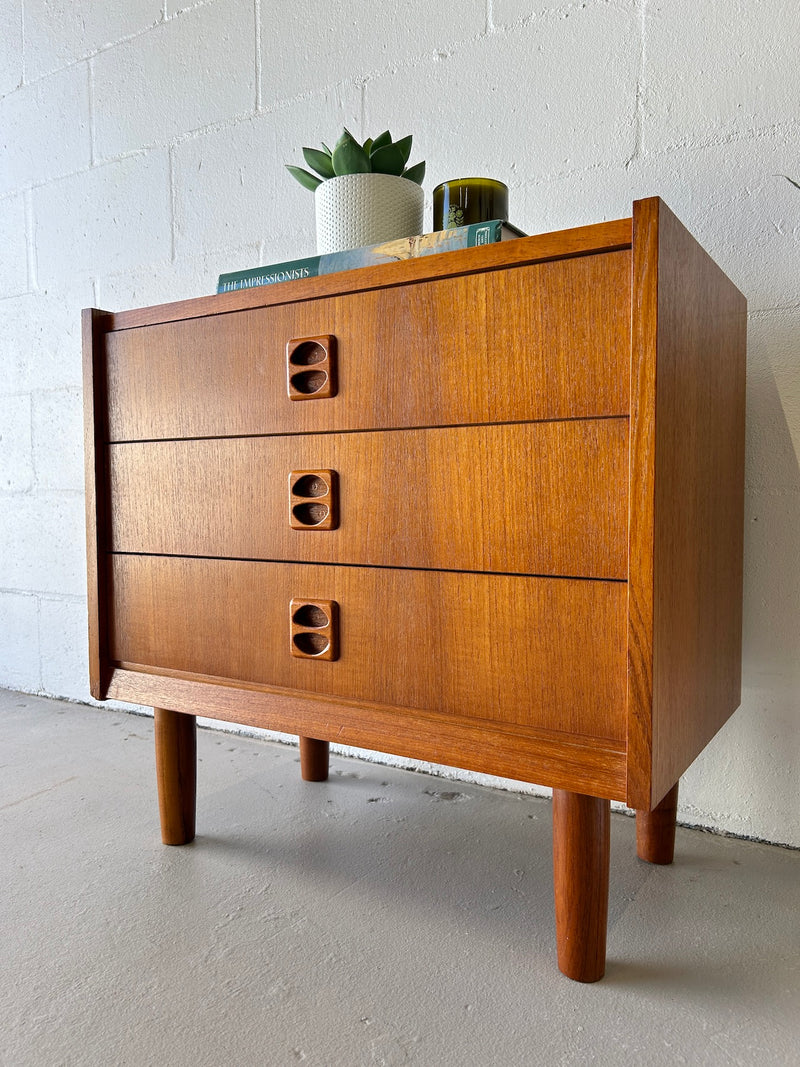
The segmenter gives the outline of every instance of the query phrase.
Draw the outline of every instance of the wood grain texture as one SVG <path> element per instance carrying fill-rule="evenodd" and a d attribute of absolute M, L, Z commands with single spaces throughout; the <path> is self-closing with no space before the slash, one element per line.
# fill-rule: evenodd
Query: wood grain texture
<path fill-rule="evenodd" d="M 95 308 L 82 311 L 82 337 L 86 529 L 90 692 L 97 701 L 105 698 L 109 672 L 109 661 L 107 645 L 107 619 L 108 591 L 106 585 L 105 553 L 109 538 L 106 522 L 108 511 L 105 470 L 106 402 L 103 347 L 108 314 Z"/>
<path fill-rule="evenodd" d="M 662 202 L 644 201 L 634 210 L 634 294 L 631 433 L 629 686 L 630 805 L 647 811 L 658 803 L 739 704 L 741 672 L 744 435 L 746 301 Z"/>
<path fill-rule="evenodd" d="M 329 772 L 329 742 L 300 735 L 299 740 L 299 745 L 301 769 L 301 776 L 304 781 L 315 782 L 327 781 Z"/>
<path fill-rule="evenodd" d="M 629 566 L 628 597 L 628 667 L 627 690 L 628 722 L 628 803 L 644 811 L 651 808 L 653 659 L 653 577 L 655 465 L 655 405 L 658 314 L 658 230 L 659 200 L 651 198 L 635 204 L 632 267 L 632 304 L 630 406 Z"/>
<path fill-rule="evenodd" d="M 168 845 L 181 845 L 191 842 L 195 835 L 196 791 L 196 718 L 192 715 L 183 714 L 155 706 L 154 715 L 156 769 L 162 841 Z"/>
<path fill-rule="evenodd" d="M 602 978 L 605 971 L 610 849 L 610 801 L 555 788 L 553 795 L 553 852 L 556 931 L 559 970 L 575 981 L 594 982 Z"/>
<path fill-rule="evenodd" d="M 110 643 L 114 661 L 338 697 L 390 705 L 618 740 L 624 736 L 625 584 L 441 572 L 120 555 L 111 557 L 113 600 Z M 288 605 L 293 598 L 336 601 L 339 606 L 339 661 L 300 660 L 290 655 Z"/>
<path fill-rule="evenodd" d="M 398 288 L 387 287 L 328 299 L 310 299 L 227 315 L 212 315 L 107 334 L 108 414 L 110 441 L 334 431 L 616 415 L 627 415 L 630 332 L 630 252 L 622 251 L 471 275 L 460 275 Z M 290 338 L 327 334 L 337 337 L 338 394 L 332 398 L 290 401 L 286 386 L 286 344 Z"/>
<path fill-rule="evenodd" d="M 637 855 L 641 860 L 660 865 L 668 865 L 673 862 L 675 840 L 676 818 L 679 784 L 677 782 L 651 812 L 637 811 L 636 818 Z"/>
<path fill-rule="evenodd" d="M 631 219 L 627 218 L 468 249 L 445 253 L 373 267 L 341 272 L 321 277 L 121 312 L 112 316 L 110 329 L 120 330 L 163 322 L 184 320 L 200 316 L 224 314 L 231 312 L 387 287 L 396 287 L 454 275 L 494 271 L 506 266 L 514 266 L 631 248 Z"/>
<path fill-rule="evenodd" d="M 627 418 L 367 433 L 119 444 L 108 447 L 112 503 L 110 548 L 122 552 L 307 561 L 623 579 L 627 578 Z M 287 492 L 288 473 L 299 468 L 332 468 L 338 473 L 338 529 L 329 530 L 293 530 Z"/>
<path fill-rule="evenodd" d="M 109 687 L 109 698 L 147 705 L 163 705 L 225 721 L 325 739 L 345 745 L 374 750 L 549 786 L 576 789 L 586 793 L 621 801 L 625 795 L 625 743 L 495 723 L 487 730 L 485 721 L 456 716 L 388 707 L 369 701 L 345 701 L 330 697 L 262 688 L 245 682 L 227 683 L 206 677 L 181 676 L 164 668 L 114 668 Z"/>

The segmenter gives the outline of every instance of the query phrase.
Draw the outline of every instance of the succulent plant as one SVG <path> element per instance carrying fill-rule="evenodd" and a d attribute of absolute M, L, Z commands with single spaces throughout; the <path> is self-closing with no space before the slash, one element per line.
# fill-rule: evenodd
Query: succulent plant
<path fill-rule="evenodd" d="M 360 173 L 381 173 L 401 176 L 421 185 L 425 172 L 425 161 L 418 163 L 411 167 L 407 167 L 412 145 L 412 135 L 393 142 L 388 130 L 375 139 L 369 138 L 361 145 L 348 130 L 344 130 L 331 151 L 323 142 L 321 150 L 307 147 L 302 148 L 305 161 L 315 174 L 303 168 L 291 165 L 286 168 L 301 185 L 313 192 L 323 181 L 339 176 Z"/>

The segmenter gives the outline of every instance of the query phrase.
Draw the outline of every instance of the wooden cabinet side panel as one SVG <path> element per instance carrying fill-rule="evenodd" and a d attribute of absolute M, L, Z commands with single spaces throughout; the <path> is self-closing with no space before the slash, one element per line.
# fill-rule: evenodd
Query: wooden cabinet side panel
<path fill-rule="evenodd" d="M 112 507 L 110 548 L 119 552 L 282 560 L 626 579 L 627 419 L 603 419 L 385 432 L 127 443 L 108 446 Z M 288 484 L 291 470 L 330 469 L 337 471 L 338 527 L 330 530 L 292 528 Z"/>
<path fill-rule="evenodd" d="M 632 385 L 631 602 L 628 655 L 640 658 L 629 684 L 629 803 L 648 810 L 659 802 L 739 704 L 741 685 L 744 431 L 746 330 L 746 300 L 661 202 L 647 201 L 634 207 L 634 262 L 643 265 L 633 303 L 642 316 L 638 328 L 634 317 L 634 369 L 639 381 Z M 646 724 L 648 638 L 652 689 L 651 724 Z"/>
<path fill-rule="evenodd" d="M 630 383 L 629 544 L 627 665 L 628 765 L 628 804 L 639 810 L 649 810 L 652 761 L 653 625 L 653 572 L 656 349 L 658 314 L 658 199 L 650 198 L 634 205 L 631 285 L 632 305 Z"/>
<path fill-rule="evenodd" d="M 105 563 L 105 553 L 108 537 L 106 526 L 105 431 L 105 408 L 104 345 L 108 315 L 97 309 L 83 309 L 82 319 L 85 493 L 87 562 L 89 678 L 91 695 L 97 700 L 104 699 L 109 675 L 107 643 L 107 577 Z"/>
<path fill-rule="evenodd" d="M 110 648 L 115 662 L 321 695 L 409 708 L 622 741 L 624 734 L 625 583 L 380 568 L 115 555 L 110 558 L 113 590 Z M 297 658 L 290 653 L 290 601 L 302 599 L 337 602 L 339 655 L 336 661 Z"/>
<path fill-rule="evenodd" d="M 662 204 L 659 233 L 658 359 L 656 397 L 656 469 L 655 480 L 653 764 L 652 805 L 662 798 L 740 703 L 743 575 L 745 381 L 747 301 L 674 216 Z"/>

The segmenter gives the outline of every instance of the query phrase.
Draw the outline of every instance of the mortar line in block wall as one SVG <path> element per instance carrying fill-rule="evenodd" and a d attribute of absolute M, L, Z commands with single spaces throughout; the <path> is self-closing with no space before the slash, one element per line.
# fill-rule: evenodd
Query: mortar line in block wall
<path fill-rule="evenodd" d="M 255 111 L 257 115 L 261 112 L 262 104 L 262 90 L 261 86 L 262 76 L 262 53 L 261 30 L 261 5 L 260 0 L 255 0 L 254 9 L 254 13 L 255 25 L 254 29 L 255 35 Z"/>
<path fill-rule="evenodd" d="M 89 50 L 77 56 L 59 63 L 51 69 L 47 69 L 28 80 L 25 59 L 25 25 L 24 12 L 21 20 L 22 30 L 22 65 L 23 73 L 20 85 L 9 91 L 14 92 L 18 87 L 35 85 L 40 82 L 44 82 L 58 74 L 65 72 L 90 61 L 97 57 L 148 34 L 157 29 L 171 19 L 177 17 L 179 13 L 175 13 L 171 16 L 166 16 L 166 4 L 161 8 L 161 14 L 158 20 L 138 30 L 101 45 L 93 47 Z M 205 0 L 205 4 L 195 4 L 196 7 L 215 2 L 217 0 Z"/>
<path fill-rule="evenodd" d="M 20 29 L 21 57 L 21 73 L 20 82 L 18 88 L 27 84 L 26 55 L 27 55 L 25 35 L 26 26 L 25 13 L 25 4 L 20 2 L 19 7 Z"/>
<path fill-rule="evenodd" d="M 644 108 L 644 78 L 646 67 L 646 16 L 647 0 L 638 0 L 639 12 L 639 65 L 637 73 L 634 124 L 634 147 L 632 159 L 640 157 L 642 149 L 643 116 Z"/>
<path fill-rule="evenodd" d="M 29 188 L 24 191 L 23 197 L 25 220 L 27 257 L 27 283 L 29 292 L 34 292 L 38 288 L 35 232 L 35 221 L 33 207 L 33 190 Z"/>
<path fill-rule="evenodd" d="M 176 230 L 177 208 L 177 195 L 175 173 L 174 145 L 170 145 L 167 150 L 168 172 L 170 223 L 170 263 L 174 264 L 176 261 Z"/>
<path fill-rule="evenodd" d="M 94 71 L 92 59 L 86 61 L 87 72 L 88 92 L 89 128 L 90 146 L 90 167 L 95 166 L 97 161 L 96 144 L 95 101 Z"/>
<path fill-rule="evenodd" d="M 174 3 L 171 13 L 166 10 L 167 6 L 165 2 L 163 22 L 168 22 L 181 17 L 192 13 L 202 8 L 211 6 L 220 2 L 220 0 L 186 0 L 182 3 Z"/>
<path fill-rule="evenodd" d="M 36 658 L 37 684 L 37 692 L 43 692 L 44 663 L 43 662 L 44 657 L 43 642 L 43 630 L 42 609 L 41 596 L 34 594 L 36 609 L 36 635 L 37 643 Z"/>

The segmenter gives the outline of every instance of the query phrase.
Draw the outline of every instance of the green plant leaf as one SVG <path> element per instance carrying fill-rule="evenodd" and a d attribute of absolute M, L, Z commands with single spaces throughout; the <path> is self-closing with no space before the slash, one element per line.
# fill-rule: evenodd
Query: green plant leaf
<path fill-rule="evenodd" d="M 333 168 L 336 176 L 358 173 L 363 173 L 371 171 L 370 159 L 360 144 L 346 130 L 337 142 L 332 155 Z"/>
<path fill-rule="evenodd" d="M 410 154 L 412 145 L 413 137 L 410 135 L 395 142 L 394 143 L 395 147 L 400 150 L 403 156 L 403 162 L 404 166 L 408 161 Z"/>
<path fill-rule="evenodd" d="M 396 145 L 391 144 L 380 148 L 372 154 L 370 158 L 371 166 L 374 172 L 397 175 L 401 175 L 403 171 L 405 162 L 402 152 Z"/>
<path fill-rule="evenodd" d="M 306 163 L 324 179 L 328 179 L 335 176 L 331 157 L 324 152 L 316 149 L 308 148 L 303 148 L 303 155 Z"/>
<path fill-rule="evenodd" d="M 376 138 L 367 138 L 362 146 L 345 126 L 332 151 L 323 141 L 320 149 L 306 147 L 302 149 L 304 159 L 311 171 L 290 165 L 286 168 L 303 187 L 313 191 L 324 181 L 337 176 L 372 172 L 404 176 L 421 185 L 425 172 L 425 163 L 421 162 L 412 167 L 406 167 L 411 151 L 413 137 L 409 135 L 393 143 L 390 131 L 386 130 Z"/>
<path fill-rule="evenodd" d="M 299 183 L 305 188 L 313 191 L 321 184 L 322 179 L 297 166 L 290 165 L 286 165 L 286 168 Z"/>
<path fill-rule="evenodd" d="M 421 162 L 403 171 L 402 176 L 420 185 L 421 185 L 425 175 L 425 161 L 421 161 Z"/>
<path fill-rule="evenodd" d="M 371 151 L 373 153 L 379 149 L 388 145 L 391 145 L 392 141 L 390 132 L 387 129 L 386 131 L 373 140 Z"/>

